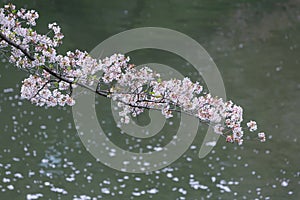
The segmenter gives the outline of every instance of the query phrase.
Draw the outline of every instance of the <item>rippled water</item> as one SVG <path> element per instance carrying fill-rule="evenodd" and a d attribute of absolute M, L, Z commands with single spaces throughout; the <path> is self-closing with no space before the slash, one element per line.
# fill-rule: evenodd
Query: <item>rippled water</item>
<path fill-rule="evenodd" d="M 0 185 L 0 199 L 145 199 L 296 199 L 300 198 L 299 187 L 300 181 L 299 136 L 300 68 L 299 64 L 300 24 L 300 4 L 298 0 L 282 1 L 277 0 L 251 1 L 136 1 L 127 2 L 101 1 L 31 1 L 25 4 L 39 11 L 41 16 L 38 29 L 42 31 L 46 29 L 46 23 L 56 21 L 61 25 L 66 38 L 61 51 L 79 48 L 89 51 L 100 42 L 112 35 L 131 28 L 147 26 L 153 26 L 169 28 L 185 33 L 203 45 L 213 58 L 222 74 L 226 88 L 227 96 L 245 108 L 246 119 L 256 119 L 269 137 L 264 145 L 252 139 L 247 140 L 242 147 L 227 144 L 221 139 L 211 153 L 203 159 L 198 159 L 198 153 L 205 131 L 205 126 L 201 126 L 196 139 L 188 151 L 178 160 L 165 169 L 146 174 L 133 174 L 116 171 L 95 160 L 85 149 L 78 136 L 73 122 L 71 109 L 47 108 L 38 108 L 19 98 L 20 82 L 26 75 L 12 66 L 1 64 L 0 73 Z M 196 79 L 191 69 L 181 60 L 176 59 L 173 55 L 148 50 L 132 53 L 132 63 L 163 62 L 181 69 L 184 74 Z M 111 139 L 117 142 L 122 138 L 113 123 L 110 114 L 100 115 L 101 119 L 112 132 Z M 164 139 L 168 140 L 168 136 L 163 137 L 161 133 L 152 142 L 164 143 Z M 135 149 L 136 140 L 130 140 L 128 148 Z M 172 133 L 175 126 L 170 122 L 168 132 Z M 24 1 L 17 1 L 20 7 L 24 5 Z"/>

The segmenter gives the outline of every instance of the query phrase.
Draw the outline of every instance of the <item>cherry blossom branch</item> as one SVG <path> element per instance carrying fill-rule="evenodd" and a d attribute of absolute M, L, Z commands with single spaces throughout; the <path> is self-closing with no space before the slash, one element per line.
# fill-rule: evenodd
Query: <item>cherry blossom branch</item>
<path fill-rule="evenodd" d="M 21 51 L 24 55 L 32 61 L 36 60 L 35 59 L 32 55 L 19 45 L 10 40 L 4 35 L 0 32 L 0 38 L 7 42 L 10 45 Z M 70 81 L 69 79 L 62 77 L 64 76 L 59 75 L 47 67 L 45 66 L 41 66 L 41 68 L 56 78 L 67 83 L 69 83 L 70 87 L 71 90 L 72 88 L 72 84 L 74 84 L 74 81 Z M 103 92 L 102 91 L 97 89 L 95 90 L 87 85 L 83 84 L 77 82 L 76 84 L 83 88 L 84 88 L 92 92 L 105 97 L 108 97 L 108 94 Z M 161 111 L 161 109 L 155 108 L 151 108 L 147 106 L 136 105 L 124 102 L 120 100 L 117 100 L 120 102 L 133 108 L 139 108 L 144 109 Z M 161 103 L 165 103 L 167 102 L 163 102 L 164 98 L 162 98 L 158 101 L 143 99 L 142 100 L 138 98 L 137 103 L 148 102 L 154 103 L 156 104 Z M 50 83 L 50 81 L 47 81 L 42 87 L 41 87 L 33 97 L 33 98 L 37 96 L 40 91 L 46 86 L 46 84 Z M 182 113 L 182 111 L 181 110 L 173 109 L 169 109 L 169 111 L 172 111 Z M 126 93 L 122 92 L 124 93 L 118 93 L 119 95 L 122 94 L 128 94 L 132 95 L 134 94 L 136 95 L 138 93 Z M 194 116 L 194 114 L 186 112 L 183 112 L 186 114 L 190 116 Z M 201 122 L 206 123 L 209 125 L 209 121 L 200 120 Z M 135 92 L 139 89 L 137 88 L 136 88 Z M 51 81 L 51 82 L 55 82 L 53 81 Z"/>
<path fill-rule="evenodd" d="M 22 82 L 21 93 L 21 97 L 29 100 L 33 103 L 39 106 L 72 106 L 76 103 L 72 96 L 73 88 L 78 86 L 97 94 L 111 99 L 118 102 L 118 106 L 122 109 L 119 113 L 121 117 L 121 122 L 128 123 L 130 119 L 129 115 L 136 116 L 142 113 L 146 109 L 159 110 L 167 118 L 173 117 L 173 112 L 185 113 L 197 118 L 202 122 L 212 124 L 215 132 L 226 137 L 226 142 L 235 142 L 242 145 L 244 130 L 241 125 L 243 118 L 243 108 L 230 101 L 224 101 L 223 99 L 202 93 L 203 87 L 197 82 L 194 83 L 187 77 L 182 80 L 173 79 L 161 81 L 159 74 L 147 67 L 140 69 L 134 68 L 132 64 L 129 64 L 129 58 L 121 54 L 115 54 L 100 60 L 92 58 L 88 53 L 80 50 L 70 51 L 63 55 L 58 54 L 56 49 L 62 42 L 63 35 L 59 26 L 55 23 L 47 25 L 50 30 L 46 35 L 37 33 L 33 28 L 36 24 L 35 20 L 39 17 L 38 13 L 32 10 L 26 10 L 24 9 L 16 10 L 14 5 L 9 4 L 0 9 L 1 20 L 0 21 L 0 50 L 9 47 L 9 62 L 20 68 L 28 71 L 30 75 Z M 246 124 L 251 132 L 256 130 L 257 126 L 255 121 L 251 121 Z M 262 132 L 257 135 L 262 142 L 265 141 L 265 134 Z M 91 87 L 96 82 L 96 89 Z"/>

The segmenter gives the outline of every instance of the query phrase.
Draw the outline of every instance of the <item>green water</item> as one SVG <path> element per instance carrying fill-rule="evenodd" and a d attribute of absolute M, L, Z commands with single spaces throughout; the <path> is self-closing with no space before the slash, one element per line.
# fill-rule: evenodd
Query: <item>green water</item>
<path fill-rule="evenodd" d="M 258 121 L 260 128 L 267 133 L 267 141 L 264 145 L 252 139 L 246 140 L 242 147 L 227 144 L 221 139 L 211 153 L 202 160 L 197 157 L 202 140 L 201 133 L 205 134 L 205 126 L 201 127 L 191 149 L 167 168 L 150 174 L 133 174 L 121 172 L 111 169 L 99 162 L 87 152 L 76 133 L 70 108 L 38 108 L 19 98 L 20 83 L 26 74 L 9 65 L 1 64 L 0 75 L 0 199 L 26 199 L 30 194 L 43 195 L 40 199 L 73 199 L 80 196 L 84 199 L 158 199 L 293 199 L 299 199 L 300 169 L 299 145 L 300 95 L 300 2 L 296 0 L 285 1 L 281 0 L 240 1 L 234 0 L 202 1 L 141 1 L 66 1 L 40 1 L 15 1 L 18 6 L 36 9 L 40 14 L 37 30 L 46 31 L 46 24 L 55 21 L 61 25 L 65 38 L 61 51 L 80 49 L 90 51 L 100 42 L 113 35 L 132 28 L 149 26 L 169 28 L 183 33 L 198 41 L 209 53 L 216 63 L 222 75 L 226 89 L 227 97 L 244 107 L 245 120 L 254 119 Z M 132 53 L 132 63 L 162 62 L 179 67 L 186 64 L 172 55 L 152 50 Z M 106 121 L 107 129 L 116 130 L 110 114 L 104 115 L 100 118 Z M 196 79 L 191 68 L 184 68 L 183 73 Z M 111 140 L 119 141 L 122 137 L 114 133 Z M 193 187 L 192 181 L 199 181 L 198 187 Z M 171 126 L 169 132 L 176 128 Z"/>

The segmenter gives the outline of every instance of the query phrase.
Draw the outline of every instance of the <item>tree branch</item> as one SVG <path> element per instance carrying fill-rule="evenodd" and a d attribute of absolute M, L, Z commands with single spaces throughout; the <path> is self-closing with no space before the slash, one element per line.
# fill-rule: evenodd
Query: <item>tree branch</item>
<path fill-rule="evenodd" d="M 94 93 L 104 97 L 108 97 L 109 96 L 108 92 L 104 92 L 100 90 L 98 90 L 99 84 L 95 90 L 87 85 L 77 82 L 71 81 L 67 78 L 63 77 L 45 66 L 40 67 L 54 77 L 71 85 L 69 86 L 72 87 L 72 84 L 76 84 L 81 87 L 86 89 Z M 5 41 L 10 45 L 21 51 L 26 57 L 32 61 L 36 59 L 25 49 L 19 45 L 18 45 L 12 41 L 3 34 L 0 31 L 0 38 Z M 142 109 L 162 111 L 161 110 L 160 108 L 150 107 L 135 104 L 127 103 L 119 99 L 117 101 L 134 108 L 138 108 Z M 139 98 L 137 102 L 146 102 L 165 103 L 163 98 L 161 98 L 159 102 L 151 100 L 143 99 L 141 101 Z M 182 113 L 182 112 L 190 116 L 194 116 L 193 114 L 186 111 L 184 112 L 180 110 L 174 109 L 170 109 L 170 111 Z M 209 121 L 207 121 L 199 119 L 202 123 L 207 123 L 210 127 Z M 149 88 L 146 89 L 149 90 Z M 127 93 L 122 93 L 125 94 Z"/>
<path fill-rule="evenodd" d="M 26 57 L 32 61 L 36 60 L 35 59 L 27 50 L 12 41 L 2 33 L 0 31 L 0 38 L 5 41 L 10 45 L 21 51 Z M 69 83 L 70 85 L 75 83 L 74 82 L 75 81 L 71 81 L 67 79 L 52 71 L 52 70 L 45 66 L 41 66 L 41 68 L 56 78 L 65 82 Z M 90 87 L 86 85 L 80 83 L 76 83 L 78 85 L 92 92 L 99 94 L 99 95 L 107 97 L 107 94 L 100 91 L 97 91 Z"/>
<path fill-rule="evenodd" d="M 28 58 L 32 61 L 33 61 L 36 59 L 25 50 L 27 49 L 25 49 L 19 45 L 15 43 L 8 38 L 1 32 L 0 33 L 0 38 L 2 38 L 2 40 L 6 41 L 8 44 L 16 48 L 17 49 L 18 49 Z"/>

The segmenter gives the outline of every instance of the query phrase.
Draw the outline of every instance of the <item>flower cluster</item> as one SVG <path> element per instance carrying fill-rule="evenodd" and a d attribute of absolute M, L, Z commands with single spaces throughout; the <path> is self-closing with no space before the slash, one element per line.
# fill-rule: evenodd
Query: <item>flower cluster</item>
<path fill-rule="evenodd" d="M 208 122 L 214 124 L 214 128 L 215 132 L 224 136 L 229 129 L 233 133 L 226 137 L 226 141 L 231 142 L 244 143 L 242 138 L 244 133 L 241 124 L 243 120 L 243 109 L 239 106 L 235 105 L 231 100 L 226 102 L 221 98 L 213 97 L 209 94 L 202 94 L 203 87 L 198 82 L 194 83 L 188 78 L 181 80 L 174 79 L 165 81 L 160 80 L 160 74 L 153 72 L 150 68 L 145 67 L 138 70 L 133 67 L 126 69 L 125 70 L 122 75 L 113 80 L 117 81 L 117 83 L 111 90 L 111 95 L 113 99 L 119 102 L 118 106 L 122 108 L 120 114 L 122 122 L 128 123 L 130 119 L 130 114 L 135 116 L 143 112 L 145 108 L 161 110 L 162 114 L 167 118 L 172 117 L 174 112 L 178 112 L 179 111 L 196 117 L 203 122 Z M 117 71 L 121 72 L 122 64 Z"/>
<path fill-rule="evenodd" d="M 225 137 L 227 142 L 242 144 L 244 132 L 241 124 L 243 120 L 243 108 L 230 101 L 224 101 L 222 98 L 214 97 L 210 94 L 203 93 L 203 87 L 197 82 L 193 82 L 187 77 L 182 80 L 175 79 L 167 80 L 162 80 L 160 74 L 147 67 L 137 69 L 133 64 L 129 64 L 129 58 L 121 54 L 115 54 L 102 60 L 98 60 L 93 58 L 86 52 L 78 50 L 68 52 L 64 55 L 59 54 L 57 49 L 62 42 L 63 35 L 59 26 L 55 23 L 49 24 L 48 27 L 50 31 L 46 34 L 39 34 L 33 29 L 39 16 L 34 10 L 16 9 L 14 5 L 10 4 L 0 9 L 0 49 L 4 50 L 8 48 L 9 56 L 9 62 L 20 68 L 30 73 L 29 77 L 24 80 L 21 89 L 21 97 L 29 100 L 33 103 L 39 106 L 63 106 L 67 105 L 71 106 L 75 104 L 72 94 L 72 89 L 79 86 L 93 91 L 98 94 L 112 99 L 118 102 L 118 106 L 122 109 L 119 113 L 122 123 L 129 123 L 131 115 L 134 117 L 144 112 L 145 109 L 149 109 L 160 110 L 163 115 L 167 118 L 173 117 L 173 112 L 182 112 L 195 117 L 203 122 L 213 124 L 215 132 Z M 257 131 L 257 125 L 255 121 L 251 121 L 246 124 L 251 132 Z M 266 138 L 264 132 L 257 134 L 260 141 L 264 142 Z M 95 90 L 91 89 L 92 84 L 97 86 Z"/>
<path fill-rule="evenodd" d="M 68 85 L 64 82 L 56 83 L 59 85 L 59 89 L 55 89 L 51 90 L 51 83 L 50 79 L 44 79 L 36 75 L 31 75 L 23 81 L 23 84 L 21 88 L 21 97 L 23 98 L 30 99 L 31 102 L 39 106 L 43 106 L 45 105 L 50 106 L 54 106 L 58 105 L 63 106 L 67 105 L 71 106 L 75 104 L 75 102 L 73 98 L 68 94 L 62 94 L 61 91 L 69 88 Z M 50 78 L 49 74 L 46 73 L 48 72 L 44 72 L 44 76 Z"/>

